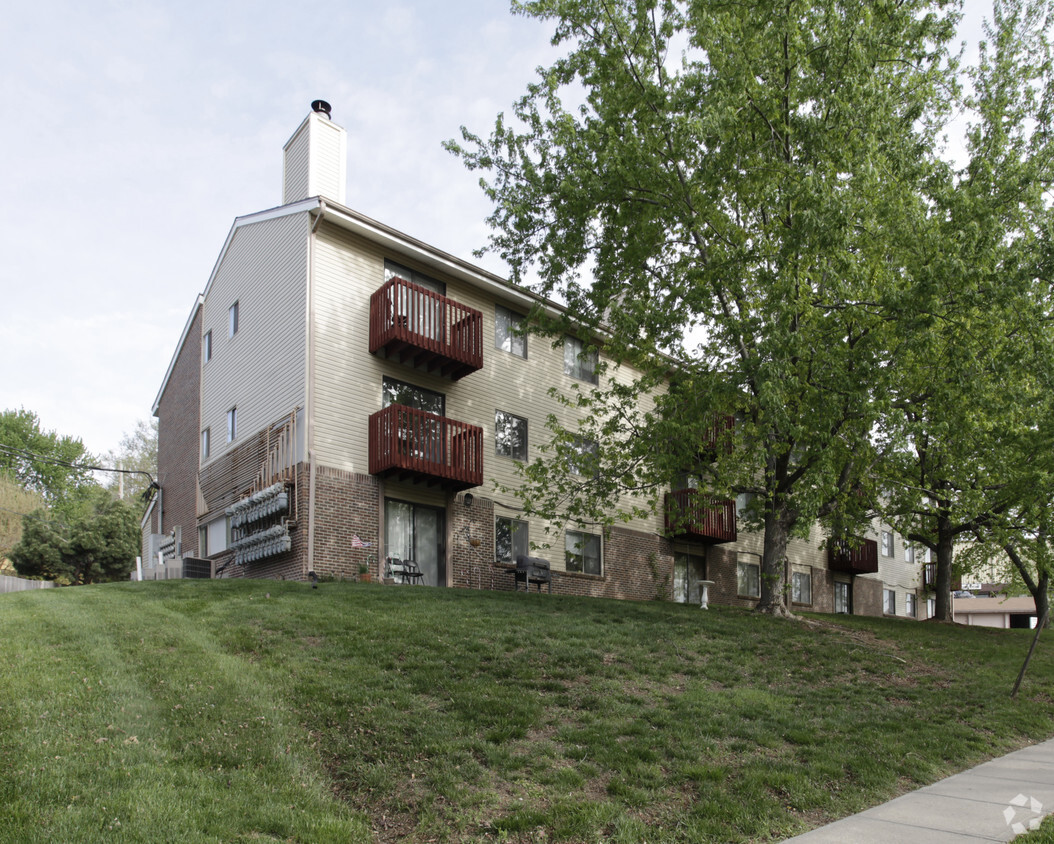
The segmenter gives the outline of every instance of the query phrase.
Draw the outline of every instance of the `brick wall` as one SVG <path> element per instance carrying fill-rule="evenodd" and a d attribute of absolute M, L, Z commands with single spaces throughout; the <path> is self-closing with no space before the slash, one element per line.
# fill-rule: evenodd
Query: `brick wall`
<path fill-rule="evenodd" d="M 318 575 L 348 578 L 357 577 L 360 563 L 370 565 L 372 579 L 377 580 L 383 576 L 383 567 L 378 560 L 382 527 L 380 523 L 380 486 L 376 477 L 325 467 L 316 467 L 314 569 Z M 353 536 L 357 536 L 367 547 L 353 548 Z"/>
<path fill-rule="evenodd" d="M 158 404 L 158 481 L 162 490 L 162 522 L 159 532 L 155 514 L 145 532 L 169 533 L 178 526 L 181 534 L 183 556 L 196 556 L 198 549 L 197 516 L 197 476 L 199 464 L 199 421 L 201 330 L 201 311 L 198 307 Z"/>

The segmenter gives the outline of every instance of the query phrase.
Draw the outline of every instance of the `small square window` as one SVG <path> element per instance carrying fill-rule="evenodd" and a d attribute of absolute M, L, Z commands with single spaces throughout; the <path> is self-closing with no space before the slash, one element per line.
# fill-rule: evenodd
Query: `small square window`
<path fill-rule="evenodd" d="M 233 407 L 227 413 L 227 442 L 231 442 L 237 437 L 237 408 Z"/>
<path fill-rule="evenodd" d="M 522 332 L 525 322 L 524 317 L 499 305 L 495 309 L 495 348 L 527 359 L 527 337 Z"/>
<path fill-rule="evenodd" d="M 239 302 L 237 301 L 229 307 L 229 337 L 232 338 L 236 335 L 239 329 Z"/>
<path fill-rule="evenodd" d="M 527 433 L 528 431 L 527 420 L 509 413 L 500 410 L 495 412 L 495 434 L 496 454 L 520 460 L 526 460 L 528 445 Z"/>
<path fill-rule="evenodd" d="M 792 574 L 792 602 L 802 604 L 811 604 L 811 573 L 795 571 Z"/>
<path fill-rule="evenodd" d="M 565 374 L 577 379 L 593 384 L 598 384 L 598 378 L 596 373 L 598 358 L 597 351 L 593 349 L 587 349 L 579 339 L 569 336 L 564 337 L 564 370 Z"/>
<path fill-rule="evenodd" d="M 203 341 L 203 358 L 204 362 L 210 361 L 212 357 L 212 331 L 210 330 L 204 334 Z"/>
<path fill-rule="evenodd" d="M 577 531 L 567 530 L 565 534 L 565 558 L 566 570 L 570 572 L 582 572 L 587 574 L 600 575 L 602 571 L 600 536 Z"/>
<path fill-rule="evenodd" d="M 206 459 L 210 456 L 211 436 L 210 428 L 206 428 L 201 433 L 201 455 L 202 459 Z"/>
<path fill-rule="evenodd" d="M 760 598 L 760 564 L 743 560 L 738 560 L 737 565 L 737 593 L 739 597 L 754 598 Z"/>
<path fill-rule="evenodd" d="M 495 559 L 500 562 L 509 563 L 515 563 L 518 556 L 528 554 L 528 522 L 498 516 L 495 521 Z"/>

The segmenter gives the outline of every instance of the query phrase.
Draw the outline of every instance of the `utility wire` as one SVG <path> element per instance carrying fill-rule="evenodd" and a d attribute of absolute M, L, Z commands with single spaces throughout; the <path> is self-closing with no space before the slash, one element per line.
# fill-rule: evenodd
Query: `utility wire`
<path fill-rule="evenodd" d="M 149 478 L 152 484 L 156 483 L 151 473 L 141 470 L 133 470 L 82 464 L 77 464 L 40 454 L 0 444 L 0 452 L 25 459 L 34 460 L 80 471 L 96 471 L 129 474 L 135 474 L 144 475 Z"/>

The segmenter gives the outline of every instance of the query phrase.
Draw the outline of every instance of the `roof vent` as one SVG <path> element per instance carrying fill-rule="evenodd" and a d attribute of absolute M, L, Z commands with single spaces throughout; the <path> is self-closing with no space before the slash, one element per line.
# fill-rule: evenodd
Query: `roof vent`
<path fill-rule="evenodd" d="M 331 116 L 331 105 L 323 100 L 319 99 L 311 102 L 311 107 L 314 112 L 322 114 L 329 120 Z"/>

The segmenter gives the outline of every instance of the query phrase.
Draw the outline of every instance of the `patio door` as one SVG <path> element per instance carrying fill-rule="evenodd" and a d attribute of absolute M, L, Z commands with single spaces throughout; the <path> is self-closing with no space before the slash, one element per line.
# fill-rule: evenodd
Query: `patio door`
<path fill-rule="evenodd" d="M 674 559 L 673 598 L 675 602 L 698 604 L 701 600 L 699 581 L 705 579 L 705 558 L 701 556 L 684 552 L 675 552 Z"/>
<path fill-rule="evenodd" d="M 446 579 L 445 557 L 442 546 L 442 539 L 444 535 L 443 509 L 400 501 L 385 499 L 385 547 L 387 556 L 415 562 L 423 574 L 421 581 L 424 585 L 436 586 L 445 585 Z"/>

